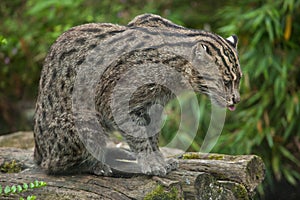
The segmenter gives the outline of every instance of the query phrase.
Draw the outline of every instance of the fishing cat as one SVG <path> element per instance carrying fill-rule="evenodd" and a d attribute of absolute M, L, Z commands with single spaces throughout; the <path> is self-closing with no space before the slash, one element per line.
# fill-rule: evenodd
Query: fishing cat
<path fill-rule="evenodd" d="M 36 106 L 34 131 L 35 143 L 34 158 L 39 165 L 50 174 L 86 172 L 106 176 L 114 175 L 114 168 L 119 164 L 116 160 L 124 158 L 132 161 L 127 165 L 129 171 L 151 175 L 158 175 L 163 176 L 177 167 L 177 159 L 165 159 L 160 152 L 158 145 L 158 131 L 151 135 L 143 127 L 160 121 L 153 117 L 156 113 L 159 119 L 162 110 L 152 106 L 157 103 L 163 106 L 176 95 L 162 84 L 148 83 L 135 88 L 135 91 L 130 94 L 127 113 L 114 115 L 117 110 L 125 107 L 126 103 L 118 100 L 127 95 L 127 85 L 119 82 L 125 81 L 122 77 L 130 71 L 132 77 L 139 79 L 145 79 L 150 76 L 156 77 L 163 76 L 159 81 L 173 80 L 166 78 L 167 71 L 160 71 L 161 66 L 167 66 L 188 81 L 194 91 L 206 94 L 212 97 L 213 102 L 234 111 L 236 104 L 240 101 L 239 86 L 242 74 L 237 53 L 237 37 L 233 35 L 226 39 L 207 31 L 187 29 L 157 15 L 149 14 L 143 14 L 135 18 L 125 26 L 106 23 L 91 23 L 74 27 L 62 34 L 52 46 L 46 58 L 41 74 L 38 99 Z M 130 146 L 131 151 L 124 151 L 120 149 L 106 148 L 106 141 L 109 133 L 118 130 Z M 129 131 L 119 127 L 128 117 L 135 123 Z M 79 114 L 74 108 L 77 104 L 79 110 L 82 104 L 77 101 L 90 101 Z M 112 96 L 118 84 L 120 93 L 113 102 Z M 88 92 L 86 88 L 77 89 L 78 86 L 82 86 L 86 83 L 87 88 L 92 87 L 94 94 Z M 87 144 L 97 149 L 94 154 L 87 148 Z M 119 125 L 114 119 L 121 117 Z M 113 58 L 108 66 L 103 64 Z M 134 85 L 136 80 L 132 78 L 130 83 Z M 170 85 L 181 84 L 179 80 Z M 81 75 L 90 69 L 87 76 Z M 97 79 L 89 85 L 90 79 Z M 112 108 L 114 104 L 116 109 Z"/>

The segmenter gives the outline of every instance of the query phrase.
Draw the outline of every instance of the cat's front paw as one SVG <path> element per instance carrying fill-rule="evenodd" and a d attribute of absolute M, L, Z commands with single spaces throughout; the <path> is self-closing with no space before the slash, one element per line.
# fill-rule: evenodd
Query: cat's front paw
<path fill-rule="evenodd" d="M 112 170 L 109 165 L 108 165 L 104 163 L 101 163 L 100 161 L 98 162 L 93 166 L 92 165 L 90 172 L 91 170 L 91 173 L 96 175 L 103 176 L 111 176 L 113 175 Z"/>
<path fill-rule="evenodd" d="M 177 159 L 171 158 L 172 159 L 168 159 L 166 160 L 167 164 L 167 171 L 169 172 L 173 170 L 175 170 L 179 167 L 179 163 Z"/>
<path fill-rule="evenodd" d="M 141 167 L 142 173 L 148 175 L 164 176 L 171 171 L 177 168 L 178 166 L 178 161 L 175 159 L 170 159 L 166 161 L 160 152 L 151 152 L 150 154 L 140 153 L 138 154 L 137 159 L 138 163 Z"/>

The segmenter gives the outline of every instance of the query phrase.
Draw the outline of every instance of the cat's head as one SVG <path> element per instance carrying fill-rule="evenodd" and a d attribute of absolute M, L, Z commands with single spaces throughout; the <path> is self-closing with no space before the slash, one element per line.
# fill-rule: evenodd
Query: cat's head
<path fill-rule="evenodd" d="M 203 38 L 198 42 L 194 51 L 195 55 L 198 59 L 202 66 L 200 70 L 200 75 L 203 80 L 198 86 L 201 92 L 205 93 L 211 96 L 213 101 L 219 105 L 223 107 L 227 107 L 231 111 L 235 110 L 235 106 L 240 100 L 240 95 L 239 90 L 240 84 L 240 80 L 242 76 L 242 72 L 240 66 L 238 57 L 237 48 L 238 38 L 234 35 L 224 39 L 217 35 L 211 34 Z"/>

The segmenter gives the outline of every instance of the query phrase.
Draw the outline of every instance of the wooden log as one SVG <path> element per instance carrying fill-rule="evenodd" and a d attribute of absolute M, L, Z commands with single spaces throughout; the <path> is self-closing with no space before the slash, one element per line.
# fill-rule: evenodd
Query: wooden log
<path fill-rule="evenodd" d="M 146 195 L 156 191 L 159 184 L 150 177 L 144 176 L 138 176 L 130 178 L 101 177 L 92 175 L 80 174 L 82 175 L 58 176 L 50 176 L 45 174 L 39 167 L 34 164 L 32 157 L 32 150 L 24 150 L 12 148 L 0 148 L 0 165 L 2 169 L 6 162 L 6 164 L 14 160 L 15 165 L 21 166 L 21 172 L 17 173 L 0 173 L 0 185 L 4 186 L 9 185 L 21 185 L 24 183 L 29 183 L 35 180 L 43 181 L 47 183 L 47 187 L 40 188 L 33 190 L 29 190 L 23 194 L 4 196 L 0 196 L 0 199 L 15 199 L 20 196 L 34 195 L 38 197 L 38 199 L 47 199 L 51 200 L 62 199 L 113 199 L 120 200 L 143 199 Z M 179 182 L 174 182 L 170 187 L 170 189 L 166 187 L 161 190 L 160 193 L 167 194 L 171 188 L 176 188 L 176 195 L 180 196 L 181 192 Z"/>
<path fill-rule="evenodd" d="M 34 164 L 32 155 L 34 151 L 14 148 L 0 148 L 0 168 L 2 172 L 0 174 L 0 185 L 4 186 L 9 185 L 15 185 L 32 182 L 35 180 L 43 181 L 47 183 L 46 187 L 30 190 L 23 194 L 19 194 L 6 196 L 0 196 L 0 199 L 15 199 L 20 196 L 34 195 L 41 199 L 125 199 L 169 199 L 213 199 L 223 199 L 227 200 L 236 199 L 249 199 L 253 193 L 247 190 L 246 186 L 251 188 L 252 192 L 259 183 L 257 178 L 254 183 L 250 183 L 253 179 L 249 178 L 250 174 L 245 170 L 246 166 L 259 166 L 265 168 L 258 158 L 253 160 L 253 156 L 237 156 L 231 157 L 226 155 L 212 154 L 209 159 L 206 157 L 202 159 L 203 154 L 195 153 L 190 153 L 184 154 L 183 159 L 179 159 L 180 165 L 178 170 L 172 172 L 165 177 L 134 176 L 130 178 L 102 177 L 83 174 L 79 175 L 59 176 L 50 176 L 45 174 L 39 167 Z M 14 167 L 21 171 L 17 173 L 4 173 L 5 163 L 8 167 L 12 162 Z M 190 155 L 199 156 L 198 159 L 187 159 Z M 241 179 L 231 173 L 240 174 Z M 254 165 L 252 162 L 259 162 Z M 240 167 L 233 167 L 238 164 Z M 240 169 L 240 172 L 235 171 Z M 263 174 L 258 175 L 263 177 Z M 254 169 L 249 168 L 250 171 Z M 220 169 L 218 172 L 217 167 Z"/>
<path fill-rule="evenodd" d="M 190 171 L 206 172 L 211 174 L 219 180 L 227 180 L 232 181 L 243 184 L 249 192 L 253 192 L 258 185 L 262 182 L 265 176 L 265 166 L 261 158 L 255 155 L 243 155 L 237 156 L 217 154 L 210 154 L 190 152 L 183 154 L 183 159 L 179 160 L 180 162 L 180 168 L 185 170 Z"/>
<path fill-rule="evenodd" d="M 175 180 L 179 181 L 182 188 L 184 199 L 195 199 L 199 200 L 216 199 L 223 199 L 248 200 L 253 194 L 248 193 L 245 187 L 241 184 L 230 181 L 221 181 L 217 180 L 214 176 L 208 173 L 204 172 L 199 172 L 187 171 L 180 169 L 170 173 L 167 178 L 156 178 L 157 181 L 164 185 L 165 179 Z"/>
<path fill-rule="evenodd" d="M 31 148 L 27 150 L 16 148 L 0 148 L 0 185 L 4 186 L 9 185 L 19 185 L 37 180 L 46 182 L 48 186 L 33 190 L 29 190 L 25 193 L 6 196 L 0 196 L 0 199 L 16 199 L 20 196 L 34 195 L 41 199 L 147 199 L 226 199 L 242 199 L 247 200 L 253 195 L 256 187 L 263 180 L 264 174 L 264 164 L 260 158 L 252 155 L 248 156 L 232 156 L 216 154 L 184 153 L 180 150 L 168 149 L 162 149 L 165 156 L 183 155 L 179 161 L 180 165 L 178 170 L 172 172 L 165 177 L 134 176 L 130 178 L 100 177 L 85 174 L 64 176 L 47 176 L 33 161 L 33 139 L 32 132 L 21 132 L 14 134 L 0 137 L 0 147 L 7 146 L 16 145 L 21 148 Z M 13 173 L 4 173 L 8 171 Z"/>

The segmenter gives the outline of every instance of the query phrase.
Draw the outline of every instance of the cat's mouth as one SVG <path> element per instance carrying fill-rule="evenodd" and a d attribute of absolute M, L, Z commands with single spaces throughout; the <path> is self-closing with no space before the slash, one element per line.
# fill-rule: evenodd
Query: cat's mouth
<path fill-rule="evenodd" d="M 218 105 L 223 108 L 228 108 L 228 110 L 233 111 L 235 111 L 236 107 L 236 104 L 232 101 L 227 101 L 224 99 L 216 98 L 212 98 L 213 102 L 217 105 Z"/>
<path fill-rule="evenodd" d="M 227 108 L 231 111 L 235 111 L 236 108 L 234 104 L 230 105 L 228 105 Z"/>

